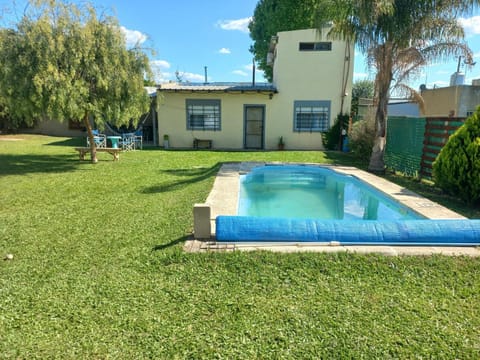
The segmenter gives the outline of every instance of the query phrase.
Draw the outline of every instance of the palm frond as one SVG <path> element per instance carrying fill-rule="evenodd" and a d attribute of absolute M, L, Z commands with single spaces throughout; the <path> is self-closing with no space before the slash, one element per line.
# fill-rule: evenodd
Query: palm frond
<path fill-rule="evenodd" d="M 425 105 L 424 100 L 420 93 L 411 87 L 403 83 L 398 83 L 400 84 L 397 84 L 394 90 L 395 95 L 408 100 L 414 102 L 418 104 L 421 112 L 424 113 L 425 111 Z"/>

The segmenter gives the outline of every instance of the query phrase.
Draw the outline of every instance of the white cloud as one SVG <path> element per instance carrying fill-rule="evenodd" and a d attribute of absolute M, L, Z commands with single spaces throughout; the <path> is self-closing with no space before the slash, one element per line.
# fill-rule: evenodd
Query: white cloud
<path fill-rule="evenodd" d="M 183 81 L 198 82 L 203 82 L 205 79 L 205 75 L 198 74 L 187 72 L 183 72 L 181 73 Z M 211 79 L 208 80 L 211 81 Z"/>
<path fill-rule="evenodd" d="M 173 75 L 173 74 L 167 71 L 171 67 L 170 63 L 164 60 L 153 60 L 151 61 L 150 62 L 150 66 L 153 73 L 154 79 L 156 83 L 161 83 L 166 82 L 172 79 Z"/>
<path fill-rule="evenodd" d="M 231 54 L 231 50 L 228 48 L 221 48 L 218 52 L 218 53 L 223 54 Z"/>
<path fill-rule="evenodd" d="M 151 66 L 154 67 L 161 69 L 168 69 L 172 66 L 167 61 L 163 60 L 154 60 L 152 61 L 151 62 Z"/>
<path fill-rule="evenodd" d="M 474 17 L 466 18 L 459 18 L 458 21 L 464 28 L 465 30 L 468 35 L 476 35 L 480 34 L 480 16 L 472 16 Z"/>
<path fill-rule="evenodd" d="M 435 81 L 428 83 L 428 88 L 443 87 L 449 86 L 449 82 L 448 81 L 438 80 L 439 81 Z"/>
<path fill-rule="evenodd" d="M 233 20 L 221 20 L 217 22 L 217 26 L 224 30 L 233 30 L 240 31 L 245 33 L 249 33 L 249 31 L 248 26 L 252 19 L 252 17 L 248 17 L 246 18 L 239 19 Z"/>
<path fill-rule="evenodd" d="M 139 31 L 135 30 L 131 30 L 126 28 L 123 26 L 121 26 L 120 29 L 123 33 L 125 37 L 126 41 L 127 47 L 132 47 L 138 44 L 140 44 L 144 43 L 147 39 L 147 35 L 144 34 Z"/>
<path fill-rule="evenodd" d="M 369 75 L 368 73 L 359 73 L 357 72 L 353 74 L 354 81 L 355 80 L 363 80 L 368 79 Z"/>
<path fill-rule="evenodd" d="M 242 70 L 234 70 L 232 73 L 236 75 L 243 76 L 243 77 L 247 77 L 248 75 L 248 73 Z"/>

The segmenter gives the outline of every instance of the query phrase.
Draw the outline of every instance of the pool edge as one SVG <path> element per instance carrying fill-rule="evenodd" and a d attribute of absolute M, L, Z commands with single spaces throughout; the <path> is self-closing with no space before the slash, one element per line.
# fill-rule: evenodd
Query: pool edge
<path fill-rule="evenodd" d="M 329 168 L 344 174 L 352 175 L 376 188 L 429 219 L 466 219 L 465 217 L 450 210 L 422 196 L 388 181 L 375 175 L 353 167 L 324 164 L 273 162 L 239 162 L 237 163 L 226 163 L 222 165 L 217 174 L 211 191 L 205 202 L 211 209 L 210 222 L 211 234 L 210 239 L 199 239 L 187 241 L 184 247 L 186 251 L 222 250 L 238 250 L 243 251 L 264 250 L 288 252 L 309 251 L 334 252 L 343 251 L 361 253 L 383 253 L 391 255 L 430 255 L 434 254 L 476 256 L 480 256 L 480 248 L 465 246 L 467 247 L 418 246 L 348 245 L 333 246 L 329 245 L 309 243 L 305 244 L 300 243 L 286 244 L 261 243 L 237 244 L 220 244 L 215 242 L 215 218 L 220 215 L 236 215 L 238 205 L 239 175 L 250 171 L 255 167 L 269 165 L 283 165 L 290 164 L 315 166 Z"/>

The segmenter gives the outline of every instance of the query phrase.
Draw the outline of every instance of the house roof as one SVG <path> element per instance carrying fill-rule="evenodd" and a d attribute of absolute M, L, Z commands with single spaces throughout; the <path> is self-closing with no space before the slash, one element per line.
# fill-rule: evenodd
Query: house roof
<path fill-rule="evenodd" d="M 250 83 L 183 83 L 166 83 L 159 86 L 158 90 L 164 92 L 224 92 L 226 93 L 231 92 L 246 93 L 244 92 L 267 93 L 277 93 L 277 89 L 272 84 L 266 83 L 258 83 L 254 84 Z"/>
<path fill-rule="evenodd" d="M 158 87 L 146 86 L 144 87 L 150 97 L 154 97 L 156 96 L 156 92 L 157 88 Z"/>

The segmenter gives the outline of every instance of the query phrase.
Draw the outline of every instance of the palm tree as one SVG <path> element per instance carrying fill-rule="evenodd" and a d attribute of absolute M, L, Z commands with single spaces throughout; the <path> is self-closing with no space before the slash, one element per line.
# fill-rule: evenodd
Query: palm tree
<path fill-rule="evenodd" d="M 384 153 L 386 141 L 386 130 L 387 108 L 391 92 L 399 89 L 421 103 L 421 98 L 417 92 L 406 85 L 407 81 L 416 75 L 422 67 L 434 61 L 455 57 L 462 56 L 467 64 L 472 62 L 472 52 L 464 41 L 464 32 L 457 20 L 458 16 L 467 13 L 480 4 L 480 0 L 425 1 L 420 0 L 332 0 L 335 9 L 333 25 L 330 35 L 355 40 L 357 47 L 366 54 L 368 65 L 376 70 L 375 84 L 376 124 L 376 137 L 368 170 L 375 172 L 385 172 Z"/>

